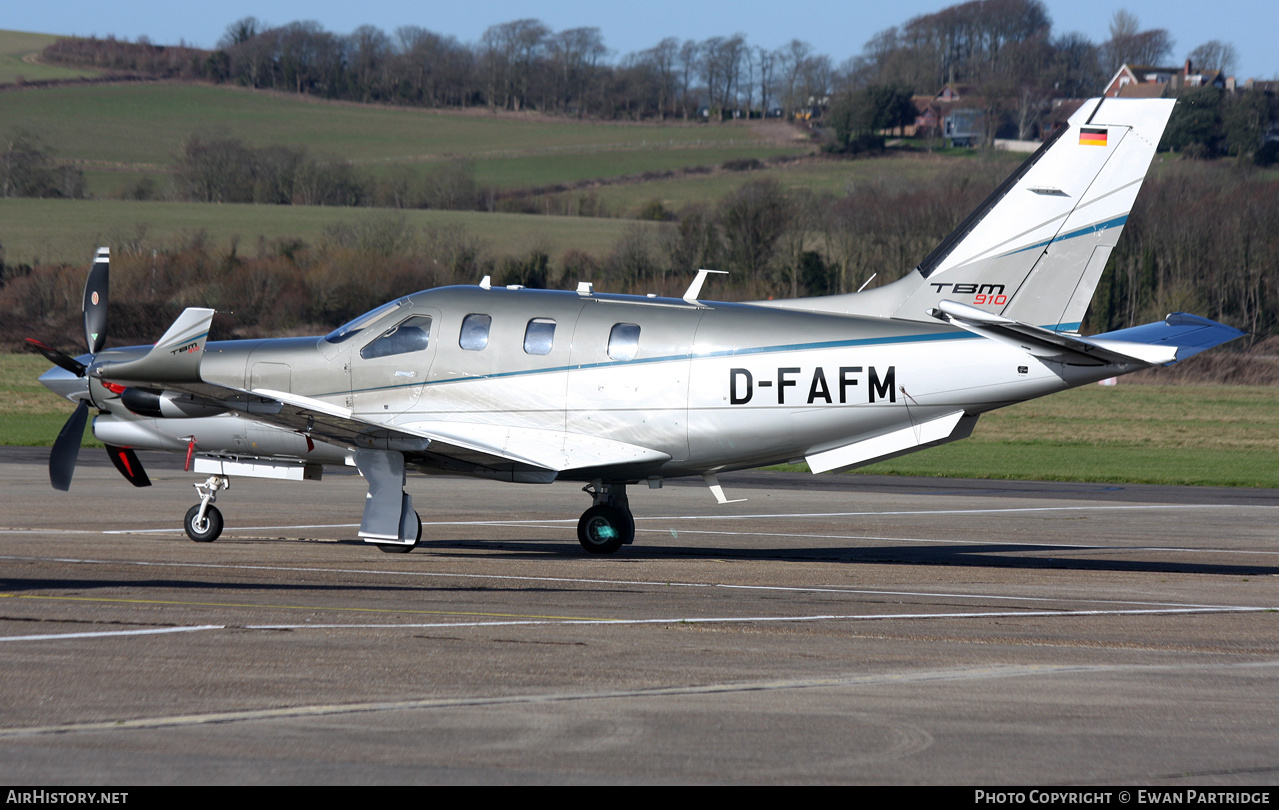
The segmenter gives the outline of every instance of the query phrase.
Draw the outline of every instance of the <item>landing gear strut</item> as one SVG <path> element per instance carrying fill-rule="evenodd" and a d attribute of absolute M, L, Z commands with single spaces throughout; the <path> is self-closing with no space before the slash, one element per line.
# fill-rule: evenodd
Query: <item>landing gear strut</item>
<path fill-rule="evenodd" d="M 596 480 L 582 490 L 592 496 L 594 503 L 580 518 L 577 530 L 579 542 L 586 551 L 595 554 L 612 554 L 625 545 L 631 544 L 634 540 L 635 522 L 629 507 L 625 483 L 608 483 Z"/>
<path fill-rule="evenodd" d="M 193 484 L 202 501 L 187 511 L 184 521 L 184 529 L 191 540 L 198 542 L 213 542 L 219 537 L 223 529 L 223 519 L 220 511 L 213 505 L 218 490 L 227 490 L 231 484 L 228 477 L 220 475 L 212 475 L 202 484 Z"/>

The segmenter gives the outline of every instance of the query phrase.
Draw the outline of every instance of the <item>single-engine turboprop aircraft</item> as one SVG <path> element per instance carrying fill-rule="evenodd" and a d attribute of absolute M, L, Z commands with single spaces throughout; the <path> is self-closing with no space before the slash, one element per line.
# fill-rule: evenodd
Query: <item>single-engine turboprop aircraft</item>
<path fill-rule="evenodd" d="M 1091 100 L 910 273 L 891 284 L 854 294 L 742 304 L 701 301 L 702 269 L 681 299 L 601 294 L 584 282 L 573 292 L 478 286 L 427 290 L 390 302 L 321 337 L 207 342 L 213 309 L 187 308 L 153 347 L 105 349 L 108 250 L 100 249 L 86 284 L 84 310 L 88 354 L 74 358 L 31 340 L 56 367 L 39 379 L 78 405 L 53 446 L 49 469 L 54 487 L 68 490 L 89 407 L 99 410 L 92 427 L 122 474 L 137 487 L 150 484 L 132 448 L 183 452 L 189 469 L 207 476 L 183 524 L 195 541 L 216 540 L 224 521 L 213 501 L 232 476 L 319 480 L 324 465 L 354 465 L 369 483 L 359 535 L 385 551 L 410 551 L 420 539 L 421 522 L 404 487 L 406 469 L 524 483 L 583 482 L 593 502 L 578 521 L 578 539 L 589 553 L 611 554 L 635 538 L 626 487 L 643 481 L 657 489 L 667 477 L 701 475 L 719 502 L 727 503 L 717 473 L 803 459 L 814 473 L 847 469 L 967 437 L 985 411 L 1152 366 L 1169 364 L 1244 334 L 1225 325 L 1181 312 L 1150 324 L 1084 338 L 1078 330 L 1097 282 L 1123 228 L 1172 110 L 1172 100 Z"/>

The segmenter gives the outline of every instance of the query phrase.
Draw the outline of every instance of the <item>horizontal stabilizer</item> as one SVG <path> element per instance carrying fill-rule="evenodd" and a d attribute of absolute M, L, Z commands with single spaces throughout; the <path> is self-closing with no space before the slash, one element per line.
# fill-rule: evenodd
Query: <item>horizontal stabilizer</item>
<path fill-rule="evenodd" d="M 1163 365 L 1179 360 L 1176 345 L 1144 340 L 1134 340 L 1118 332 L 1086 338 L 1022 323 L 957 302 L 945 300 L 929 313 L 939 319 L 977 334 L 1017 348 L 1039 358 L 1063 362 L 1073 365 L 1130 365 L 1135 363 L 1146 366 Z"/>
<path fill-rule="evenodd" d="M 977 416 L 965 418 L 964 411 L 958 410 L 921 423 L 887 433 L 858 440 L 836 448 L 806 455 L 806 461 L 813 473 L 840 471 L 871 463 L 925 447 L 967 437 L 975 425 Z"/>
<path fill-rule="evenodd" d="M 214 310 L 205 308 L 187 308 L 145 356 L 135 360 L 116 363 L 103 363 L 94 369 L 95 376 L 126 384 L 169 383 L 196 383 L 201 381 L 199 370 L 208 338 Z"/>
<path fill-rule="evenodd" d="M 1094 343 L 1105 345 L 1121 341 L 1128 345 L 1141 344 L 1173 349 L 1175 353 L 1175 361 L 1180 361 L 1206 350 L 1244 336 L 1245 332 L 1199 316 L 1179 312 L 1170 314 L 1162 321 L 1101 334 L 1088 338 Z"/>

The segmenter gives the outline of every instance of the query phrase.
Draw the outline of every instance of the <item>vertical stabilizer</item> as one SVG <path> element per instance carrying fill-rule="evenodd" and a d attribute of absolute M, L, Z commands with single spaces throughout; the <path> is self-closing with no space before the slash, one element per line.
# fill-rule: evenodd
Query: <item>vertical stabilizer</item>
<path fill-rule="evenodd" d="M 1126 222 L 1174 104 L 1171 100 L 1105 100 L 1087 102 L 1071 117 L 1067 125 L 919 265 L 918 271 L 923 281 L 893 314 L 914 320 L 942 300 L 959 301 L 1014 320 L 1062 331 L 1077 330 L 1108 258 Z"/>
<path fill-rule="evenodd" d="M 896 317 L 909 320 L 931 320 L 926 313 L 947 299 L 1015 320 L 1060 331 L 1076 331 L 1138 193 L 1174 105 L 1172 100 L 1093 99 L 1082 105 L 1065 126 L 1023 164 L 908 275 L 891 284 L 868 292 L 773 303 L 788 308 Z"/>

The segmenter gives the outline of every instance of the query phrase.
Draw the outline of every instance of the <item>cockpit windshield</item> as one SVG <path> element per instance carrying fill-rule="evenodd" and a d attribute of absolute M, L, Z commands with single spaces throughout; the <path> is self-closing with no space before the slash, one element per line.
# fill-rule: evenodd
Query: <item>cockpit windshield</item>
<path fill-rule="evenodd" d="M 329 333 L 324 339 L 328 342 L 334 344 L 339 344 L 353 337 L 365 328 L 388 313 L 398 308 L 409 304 L 409 298 L 405 297 L 388 303 L 361 315 Z"/>

